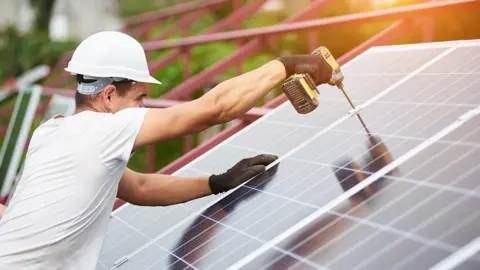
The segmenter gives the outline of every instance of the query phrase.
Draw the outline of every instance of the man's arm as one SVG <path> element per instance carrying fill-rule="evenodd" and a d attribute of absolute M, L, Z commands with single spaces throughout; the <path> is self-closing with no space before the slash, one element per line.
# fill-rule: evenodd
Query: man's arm
<path fill-rule="evenodd" d="M 277 85 L 288 77 L 296 73 L 310 74 L 317 85 L 328 83 L 332 75 L 332 69 L 320 55 L 294 55 L 281 57 L 249 72 L 222 82 L 200 98 L 180 105 L 165 109 L 148 109 L 142 126 L 135 142 L 134 148 L 149 144 L 154 144 L 172 138 L 200 131 L 214 125 L 227 122 L 239 117 L 255 106 L 255 104 Z"/>
<path fill-rule="evenodd" d="M 172 138 L 201 131 L 211 126 L 230 121 L 240 116 L 249 110 L 276 85 L 286 78 L 285 68 L 280 61 L 275 60 L 268 63 L 257 69 L 225 81 L 219 84 L 200 98 L 183 104 L 168 108 L 162 109 L 149 109 L 145 117 L 144 122 L 135 142 L 135 148 L 145 145 L 157 143 Z"/>
<path fill-rule="evenodd" d="M 224 173 L 202 177 L 185 177 L 157 174 L 143 174 L 135 172 L 127 168 L 124 173 L 120 181 L 117 197 L 134 205 L 153 206 L 166 206 L 185 202 L 212 194 L 222 193 L 238 186 L 255 176 L 265 171 L 267 165 L 275 161 L 279 157 L 272 155 L 258 155 L 251 158 L 247 158 L 240 161 Z"/>
<path fill-rule="evenodd" d="M 144 174 L 135 172 L 127 168 L 122 177 L 119 186 L 117 197 L 134 205 L 153 206 L 164 206 L 176 204 L 199 198 L 211 194 L 208 182 L 208 177 L 202 177 L 190 178 L 167 175 L 159 174 Z"/>

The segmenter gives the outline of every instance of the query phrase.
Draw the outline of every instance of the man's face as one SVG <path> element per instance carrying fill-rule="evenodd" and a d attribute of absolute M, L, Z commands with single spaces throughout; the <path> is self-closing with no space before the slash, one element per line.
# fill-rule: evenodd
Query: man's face
<path fill-rule="evenodd" d="M 111 91 L 105 91 L 107 95 L 103 98 L 108 111 L 114 113 L 126 108 L 139 107 L 144 107 L 143 99 L 147 94 L 147 87 L 145 83 L 138 82 L 133 85 L 122 95 L 120 95 L 119 91 L 114 89 Z"/>

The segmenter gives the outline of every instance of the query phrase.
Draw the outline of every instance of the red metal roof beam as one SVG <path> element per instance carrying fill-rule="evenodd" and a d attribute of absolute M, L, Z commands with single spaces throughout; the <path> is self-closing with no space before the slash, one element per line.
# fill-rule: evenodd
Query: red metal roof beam
<path fill-rule="evenodd" d="M 227 70 L 232 67 L 238 66 L 246 59 L 254 55 L 260 51 L 263 50 L 266 44 L 273 44 L 278 41 L 278 36 L 267 37 L 267 42 L 260 38 L 253 39 L 244 45 L 238 47 L 235 53 L 223 59 L 192 77 L 186 80 L 181 84 L 163 95 L 164 98 L 171 99 L 179 99 L 187 97 L 195 90 L 203 86 L 217 75 Z M 327 6 L 334 2 L 334 0 L 316 0 L 299 12 L 285 20 L 281 22 L 282 24 L 306 20 L 315 16 L 317 16 L 318 12 Z"/>
<path fill-rule="evenodd" d="M 281 34 L 311 30 L 313 29 L 318 30 L 326 28 L 345 26 L 362 23 L 371 23 L 380 21 L 413 18 L 435 15 L 442 13 L 461 11 L 472 11 L 480 8 L 480 0 L 448 0 L 439 2 L 416 4 L 403 7 L 353 14 L 322 19 L 291 23 L 245 30 L 234 31 L 189 37 L 175 40 L 144 42 L 143 45 L 146 51 L 192 46 L 211 42 L 228 41 L 258 37 L 264 37 Z"/>
<path fill-rule="evenodd" d="M 136 25 L 149 22 L 161 20 L 172 16 L 179 15 L 194 11 L 203 8 L 211 7 L 229 2 L 230 0 L 217 0 L 207 1 L 198 0 L 200 1 L 190 2 L 186 3 L 177 5 L 170 8 L 163 9 L 146 13 L 127 19 L 125 26 L 125 28 L 129 28 Z"/>
<path fill-rule="evenodd" d="M 235 11 L 227 17 L 219 21 L 215 24 L 207 29 L 205 32 L 207 34 L 215 33 L 216 32 L 226 30 L 229 28 L 251 16 L 260 9 L 262 5 L 267 1 L 265 0 L 257 0 L 243 6 L 239 9 Z M 181 50 L 172 50 L 169 54 L 158 60 L 152 61 L 149 66 L 152 72 L 155 72 L 175 61 L 176 61 L 181 54 Z"/>

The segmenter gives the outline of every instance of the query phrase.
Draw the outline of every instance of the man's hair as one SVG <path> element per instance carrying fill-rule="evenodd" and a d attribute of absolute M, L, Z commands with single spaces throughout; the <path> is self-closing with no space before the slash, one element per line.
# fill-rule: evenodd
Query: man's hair
<path fill-rule="evenodd" d="M 93 95 L 84 95 L 76 91 L 75 96 L 75 102 L 77 107 L 79 107 L 91 104 L 95 99 L 101 92 Z M 115 81 L 112 83 L 116 88 L 120 96 L 124 96 L 131 87 L 132 85 L 132 81 L 127 79 L 122 81 L 117 82 Z M 77 73 L 76 78 L 77 83 L 90 83 L 95 81 L 96 80 L 85 79 L 83 75 Z"/>

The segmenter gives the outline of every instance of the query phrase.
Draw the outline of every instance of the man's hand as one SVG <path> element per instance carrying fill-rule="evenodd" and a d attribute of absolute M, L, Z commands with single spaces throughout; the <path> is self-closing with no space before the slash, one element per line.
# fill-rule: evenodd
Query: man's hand
<path fill-rule="evenodd" d="M 284 56 L 277 59 L 282 62 L 285 67 L 287 75 L 287 78 L 295 74 L 309 74 L 317 85 L 328 83 L 332 76 L 332 68 L 325 60 L 322 56 L 313 54 L 315 55 L 300 55 Z"/>
<path fill-rule="evenodd" d="M 242 160 L 235 165 L 224 173 L 219 175 L 212 175 L 209 179 L 209 185 L 211 190 L 213 194 L 216 194 L 227 191 L 240 185 L 248 180 L 253 177 L 265 171 L 267 165 L 275 161 L 278 157 L 274 155 L 259 155 L 254 157 L 245 159 Z"/>

